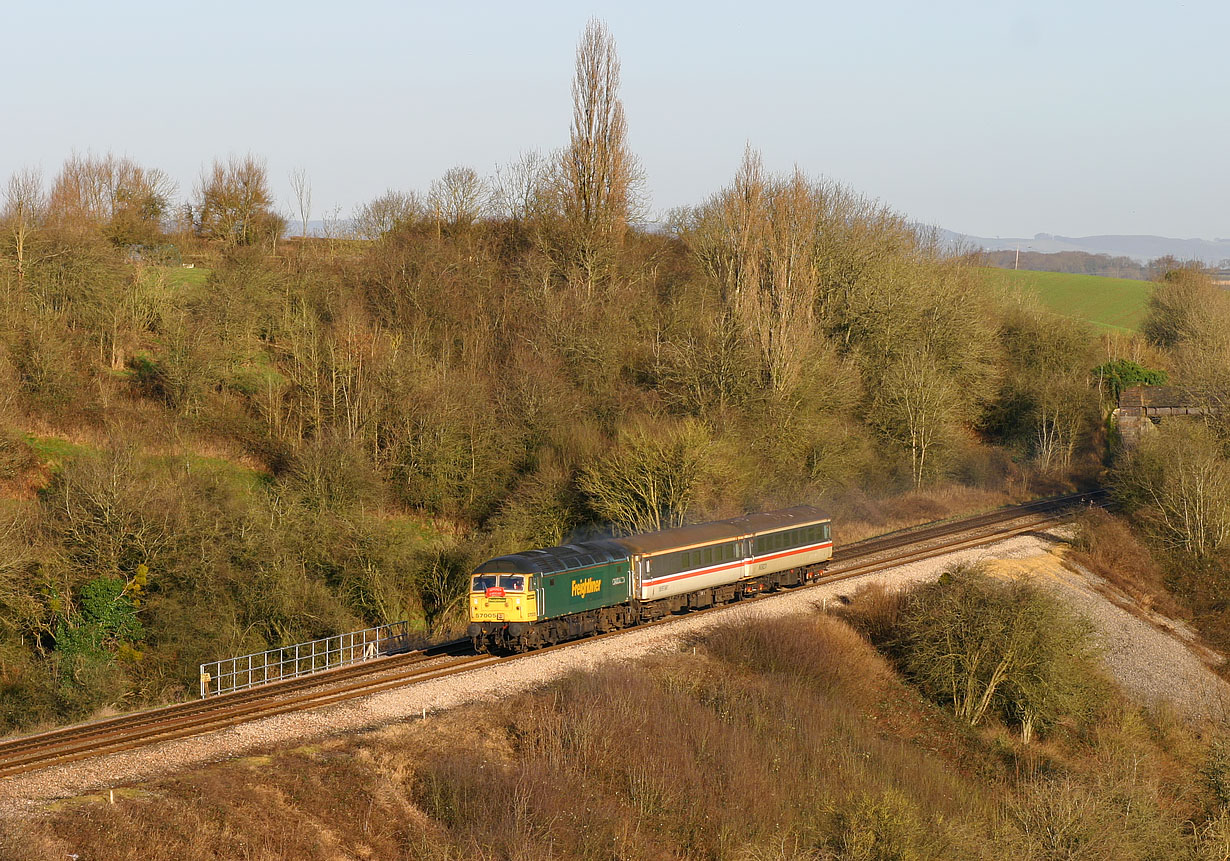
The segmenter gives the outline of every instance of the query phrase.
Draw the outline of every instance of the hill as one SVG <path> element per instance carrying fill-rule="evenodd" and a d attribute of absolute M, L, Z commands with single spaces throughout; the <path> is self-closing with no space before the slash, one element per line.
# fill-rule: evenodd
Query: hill
<path fill-rule="evenodd" d="M 982 270 L 989 283 L 1011 290 L 1025 290 L 1037 296 L 1048 309 L 1065 316 L 1085 321 L 1102 330 L 1136 332 L 1145 316 L 1148 299 L 1153 290 L 1153 284 L 1145 281 L 1066 273 L 1007 270 L 986 268 Z"/>
<path fill-rule="evenodd" d="M 841 617 L 817 611 L 755 618 L 695 632 L 679 649 L 658 649 L 508 694 L 357 735 L 336 735 L 54 802 L 37 816 L 0 823 L 0 857 L 229 858 L 240 845 L 250 858 L 584 858 L 881 859 L 1224 858 L 1230 842 L 1225 800 L 1225 755 L 1166 710 L 1144 709 L 1095 676 L 1084 679 L 1100 705 L 1075 711 L 1026 743 L 1009 713 L 975 726 L 957 716 L 898 664 L 893 646 L 874 647 L 863 634 L 900 624 L 899 602 L 876 590 L 856 594 Z"/>
<path fill-rule="evenodd" d="M 1160 265 L 1142 264 L 1129 257 L 1090 254 L 1083 252 L 1061 252 L 1049 253 L 1007 250 L 983 252 L 986 265 L 1002 269 L 1073 273 L 1150 281 L 1164 270 Z"/>
<path fill-rule="evenodd" d="M 1018 237 L 981 237 L 941 230 L 941 234 L 947 241 L 991 251 L 1019 249 L 1022 253 L 1029 251 L 1045 253 L 1080 252 L 1128 257 L 1143 263 L 1157 258 L 1171 256 L 1181 261 L 1198 261 L 1206 265 L 1216 265 L 1230 257 L 1230 240 L 1219 238 L 1212 240 L 1193 238 L 1184 239 L 1146 235 L 1103 235 L 1072 237 L 1040 233 L 1031 238 Z"/>

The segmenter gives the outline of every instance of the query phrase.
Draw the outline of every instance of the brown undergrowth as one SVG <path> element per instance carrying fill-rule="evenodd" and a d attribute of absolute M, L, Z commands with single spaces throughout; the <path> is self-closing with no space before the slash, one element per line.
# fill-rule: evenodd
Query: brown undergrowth
<path fill-rule="evenodd" d="M 1156 610 L 1172 618 L 1184 618 L 1191 614 L 1166 588 L 1164 573 L 1149 551 L 1133 533 L 1126 521 L 1099 508 L 1089 508 L 1080 518 L 1071 560 L 1106 580 L 1147 610 Z"/>
<path fill-rule="evenodd" d="M 1017 497 L 1006 491 L 986 489 L 957 484 L 947 484 L 885 497 L 877 497 L 859 492 L 854 492 L 835 498 L 829 506 L 834 522 L 835 538 L 840 545 L 934 521 L 993 509 L 1027 499 L 1028 495 Z"/>
<path fill-rule="evenodd" d="M 706 635 L 673 654 L 566 680 L 494 705 L 469 707 L 386 730 L 224 763 L 117 792 L 55 804 L 42 815 L 5 825 L 0 857 L 106 859 L 516 859 L 737 859 L 1137 858 L 1212 857 L 1220 834 L 1214 799 L 1198 776 L 1203 747 L 1186 730 L 1118 705 L 1085 727 L 1063 727 L 1028 749 L 1003 729 L 971 730 L 920 697 L 855 630 L 830 615 L 751 623 Z"/>

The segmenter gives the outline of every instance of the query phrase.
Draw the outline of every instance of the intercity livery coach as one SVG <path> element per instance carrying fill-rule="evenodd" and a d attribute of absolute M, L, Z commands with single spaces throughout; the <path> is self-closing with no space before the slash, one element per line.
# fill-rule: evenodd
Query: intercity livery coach
<path fill-rule="evenodd" d="M 744 598 L 759 593 L 814 582 L 832 555 L 831 519 L 813 506 L 798 507 L 620 538 L 595 540 L 501 556 L 477 566 L 471 578 L 469 634 L 477 651 L 518 652 Z"/>

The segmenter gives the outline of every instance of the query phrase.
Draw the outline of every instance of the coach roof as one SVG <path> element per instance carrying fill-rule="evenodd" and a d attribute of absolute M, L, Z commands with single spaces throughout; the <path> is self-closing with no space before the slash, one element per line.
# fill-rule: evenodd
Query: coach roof
<path fill-rule="evenodd" d="M 759 514 L 755 514 L 702 524 L 693 525 L 615 539 L 620 544 L 637 553 L 652 554 L 733 540 L 744 536 L 771 532 L 830 520 L 829 516 L 811 505 L 802 505 L 787 509 Z"/>

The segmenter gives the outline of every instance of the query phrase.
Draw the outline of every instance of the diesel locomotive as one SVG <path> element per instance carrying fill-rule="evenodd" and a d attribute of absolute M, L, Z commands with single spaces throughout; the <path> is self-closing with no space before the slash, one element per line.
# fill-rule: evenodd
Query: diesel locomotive
<path fill-rule="evenodd" d="M 469 635 L 478 652 L 514 653 L 633 625 L 686 611 L 737 601 L 754 594 L 805 584 L 817 578 L 832 555 L 831 519 L 813 506 L 798 507 L 619 538 L 595 540 L 499 556 L 481 564 L 473 571 L 469 599 Z"/>

